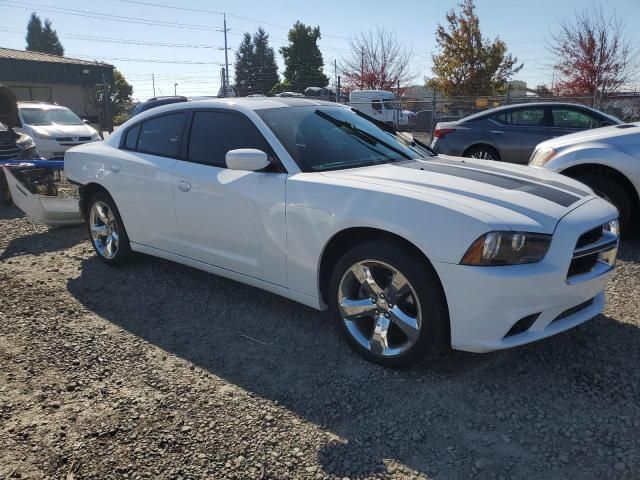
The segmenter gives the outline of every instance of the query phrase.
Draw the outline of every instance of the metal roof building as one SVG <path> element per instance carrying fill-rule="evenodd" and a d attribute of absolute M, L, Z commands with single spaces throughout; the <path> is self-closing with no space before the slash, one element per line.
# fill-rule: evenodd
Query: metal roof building
<path fill-rule="evenodd" d="M 7 85 L 15 94 L 19 101 L 45 101 L 66 106 L 83 118 L 87 118 L 96 123 L 101 110 L 101 105 L 96 105 L 91 90 L 97 84 L 112 82 L 114 66 L 108 64 L 36 52 L 4 48 L 0 48 L 0 84 Z"/>

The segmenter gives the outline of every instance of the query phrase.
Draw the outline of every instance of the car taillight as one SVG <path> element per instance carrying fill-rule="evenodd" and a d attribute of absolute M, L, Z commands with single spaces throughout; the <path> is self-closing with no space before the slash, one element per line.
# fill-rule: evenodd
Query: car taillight
<path fill-rule="evenodd" d="M 452 128 L 436 128 L 434 132 L 434 136 L 437 138 L 442 138 L 448 134 L 453 132 L 456 130 Z"/>

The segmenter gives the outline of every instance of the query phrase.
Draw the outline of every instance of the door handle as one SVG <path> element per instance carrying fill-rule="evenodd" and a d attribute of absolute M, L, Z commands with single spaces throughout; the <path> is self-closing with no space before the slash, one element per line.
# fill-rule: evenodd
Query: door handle
<path fill-rule="evenodd" d="M 490 132 L 490 133 L 499 135 L 505 133 L 502 131 L 497 130 L 493 130 L 491 131 Z"/>
<path fill-rule="evenodd" d="M 191 183 L 183 180 L 179 180 L 181 181 L 178 181 L 177 186 L 180 191 L 186 192 L 190 191 L 191 187 Z"/>

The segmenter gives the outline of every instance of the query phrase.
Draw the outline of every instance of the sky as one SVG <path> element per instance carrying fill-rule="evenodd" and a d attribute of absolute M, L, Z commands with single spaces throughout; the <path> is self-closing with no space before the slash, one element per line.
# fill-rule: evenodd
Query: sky
<path fill-rule="evenodd" d="M 444 23 L 446 12 L 457 5 L 457 0 L 406 0 L 400 3 L 353 0 L 324 0 L 320 2 L 277 0 L 238 0 L 231 2 L 196 0 L 110 0 L 103 2 L 36 0 L 0 0 L 0 47 L 24 49 L 26 26 L 31 11 L 51 20 L 65 49 L 65 56 L 103 61 L 115 65 L 133 86 L 135 99 L 144 100 L 154 95 L 152 73 L 155 78 L 155 94 L 215 95 L 220 85 L 220 69 L 225 60 L 222 10 L 227 14 L 230 74 L 233 78 L 234 49 L 239 45 L 244 32 L 254 32 L 260 25 L 270 34 L 270 43 L 276 50 L 287 43 L 287 30 L 298 20 L 308 25 L 320 26 L 322 37 L 319 43 L 325 62 L 325 73 L 334 81 L 334 63 L 349 54 L 349 39 L 360 32 L 382 27 L 395 33 L 400 41 L 413 52 L 411 70 L 415 77 L 414 84 L 422 84 L 431 71 L 431 54 L 436 49 L 435 31 L 439 23 Z M 553 59 L 546 48 L 551 36 L 558 29 L 559 21 L 592 4 L 582 0 L 475 0 L 483 36 L 491 38 L 500 37 L 524 67 L 513 79 L 526 81 L 531 89 L 540 84 L 551 84 Z M 609 0 L 601 5 L 606 12 L 613 10 L 627 22 L 626 33 L 635 45 L 640 45 L 640 0 Z M 281 73 L 284 69 L 282 57 L 277 53 Z"/>

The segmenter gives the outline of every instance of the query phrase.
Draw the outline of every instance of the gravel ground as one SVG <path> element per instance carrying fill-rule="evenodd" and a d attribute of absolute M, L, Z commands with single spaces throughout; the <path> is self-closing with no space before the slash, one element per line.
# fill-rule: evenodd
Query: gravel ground
<path fill-rule="evenodd" d="M 161 260 L 140 256 L 132 265 L 111 270 L 95 258 L 83 228 L 49 228 L 33 223 L 14 208 L 0 208 L 0 478 L 129 478 L 396 478 L 579 479 L 640 478 L 640 240 L 628 241 L 622 247 L 618 269 L 609 285 L 605 314 L 576 329 L 546 341 L 510 351 L 481 355 L 456 352 L 408 371 L 391 371 L 367 363 L 351 353 L 326 315 L 253 288 Z"/>

